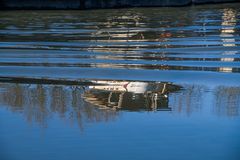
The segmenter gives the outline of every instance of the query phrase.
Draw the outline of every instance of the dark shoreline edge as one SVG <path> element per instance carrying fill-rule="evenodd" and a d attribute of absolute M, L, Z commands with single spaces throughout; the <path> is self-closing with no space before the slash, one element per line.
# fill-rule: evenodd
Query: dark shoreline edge
<path fill-rule="evenodd" d="M 44 3 L 39 6 L 39 4 L 37 4 L 23 5 L 19 2 L 15 4 L 10 4 L 11 2 L 10 1 L 14 1 L 16 0 L 12 0 L 6 1 L 8 0 L 0 0 L 0 11 L 3 10 L 53 10 L 85 10 L 106 9 L 111 9 L 132 8 L 137 8 L 142 7 L 140 8 L 160 7 L 181 7 L 202 5 L 213 4 L 221 4 L 226 3 L 224 4 L 231 3 L 240 3 L 240 0 L 182 0 L 180 3 L 170 2 L 168 0 L 164 0 L 168 3 L 161 2 L 161 4 L 152 4 L 148 5 L 140 4 L 133 4 L 129 5 L 121 4 L 115 4 L 101 3 L 102 6 L 98 6 L 99 2 L 91 6 L 88 3 L 87 7 L 84 1 L 84 3 L 80 0 L 79 1 L 79 3 L 68 5 L 58 5 L 56 3 L 55 7 L 53 4 L 44 4 Z M 107 0 L 100 0 L 101 1 L 109 1 Z M 33 0 L 27 0 L 30 1 L 35 1 Z M 152 1 L 154 0 L 150 0 L 148 1 Z M 90 1 L 94 1 L 94 0 L 92 0 Z M 84 5 L 84 6 L 81 5 L 85 4 Z M 44 0 L 47 1 L 49 0 Z"/>

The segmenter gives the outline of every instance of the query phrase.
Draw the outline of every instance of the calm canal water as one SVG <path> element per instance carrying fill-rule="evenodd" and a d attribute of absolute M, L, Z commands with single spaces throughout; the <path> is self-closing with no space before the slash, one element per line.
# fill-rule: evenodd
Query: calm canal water
<path fill-rule="evenodd" d="M 175 8 L 154 8 L 120 9 L 78 11 L 0 11 L 0 160 L 23 160 L 32 159 L 36 160 L 85 159 L 93 160 L 98 159 L 154 159 L 173 160 L 177 159 L 214 160 L 240 160 L 240 7 L 239 3 L 219 5 L 209 5 Z"/>

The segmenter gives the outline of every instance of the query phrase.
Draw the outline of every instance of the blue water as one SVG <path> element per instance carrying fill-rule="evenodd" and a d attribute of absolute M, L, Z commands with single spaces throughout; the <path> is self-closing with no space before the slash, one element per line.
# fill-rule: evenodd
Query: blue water
<path fill-rule="evenodd" d="M 0 11 L 0 160 L 20 160 L 33 159 L 37 160 L 86 159 L 153 159 L 174 160 L 178 159 L 215 160 L 240 160 L 240 154 L 240 18 L 240 3 L 208 5 L 175 8 L 145 8 L 75 11 Z"/>

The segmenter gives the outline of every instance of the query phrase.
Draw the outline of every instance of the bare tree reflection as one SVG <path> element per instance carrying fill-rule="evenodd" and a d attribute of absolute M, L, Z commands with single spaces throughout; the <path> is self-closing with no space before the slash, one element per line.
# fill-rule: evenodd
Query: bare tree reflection
<path fill-rule="evenodd" d="M 194 112 L 198 112 L 202 110 L 203 103 L 205 96 L 204 98 L 204 93 L 206 90 L 206 88 L 207 87 L 194 85 L 184 86 L 184 90 L 181 91 L 183 92 L 178 92 L 177 94 L 173 94 L 172 97 L 172 105 L 174 110 L 179 113 L 187 113 L 187 115 L 191 115 Z"/>
<path fill-rule="evenodd" d="M 123 81 L 93 81 L 90 86 L 67 85 L 37 84 L 4 83 L 0 83 L 0 106 L 6 106 L 13 112 L 21 112 L 29 123 L 37 123 L 46 128 L 49 120 L 54 117 L 59 117 L 63 120 L 71 125 L 77 124 L 82 130 L 87 123 L 106 122 L 115 120 L 122 112 L 118 112 L 115 110 L 140 111 L 170 111 L 174 113 L 186 113 L 190 115 L 195 112 L 201 112 L 204 108 L 204 104 L 208 90 L 207 86 L 191 85 L 185 85 L 184 88 L 174 84 L 165 82 L 145 82 Z M 219 86 L 212 91 L 214 105 L 212 105 L 214 114 L 221 116 L 226 116 L 230 117 L 239 116 L 240 102 L 240 87 L 235 87 Z"/>
<path fill-rule="evenodd" d="M 65 86 L 61 85 L 57 85 L 27 84 L 16 84 L 6 83 L 0 85 L 1 89 L 0 96 L 0 102 L 1 106 L 6 106 L 14 112 L 23 112 L 24 116 L 29 123 L 37 123 L 44 127 L 46 127 L 49 119 L 57 115 L 62 119 L 71 124 L 77 122 L 78 126 L 82 129 L 84 128 L 84 123 L 88 122 L 92 122 L 111 121 L 115 119 L 118 113 L 112 111 L 108 111 L 100 110 L 92 105 L 86 103 L 81 99 L 81 95 L 83 92 L 83 88 Z"/>
<path fill-rule="evenodd" d="M 216 103 L 214 108 L 214 112 L 218 115 L 223 116 L 233 117 L 234 116 L 239 116 L 240 106 L 240 87 L 228 87 L 220 86 L 216 88 L 215 93 L 215 97 Z"/>

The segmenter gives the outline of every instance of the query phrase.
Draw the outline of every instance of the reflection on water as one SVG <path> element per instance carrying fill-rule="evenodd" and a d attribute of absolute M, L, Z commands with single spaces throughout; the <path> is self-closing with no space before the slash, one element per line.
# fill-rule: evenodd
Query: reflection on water
<path fill-rule="evenodd" d="M 120 74 L 126 70 L 133 72 L 140 69 L 154 75 L 153 71 L 198 71 L 205 76 L 206 71 L 218 72 L 239 73 L 240 67 L 239 58 L 239 31 L 240 27 L 239 22 L 239 3 L 233 4 L 214 6 L 211 10 L 207 7 L 202 6 L 194 7 L 190 7 L 176 12 L 174 8 L 152 8 L 151 10 L 141 9 L 100 10 L 94 11 L 78 11 L 63 11 L 59 12 L 51 11 L 39 12 L 35 11 L 15 12 L 1 12 L 0 17 L 0 54 L 1 52 L 0 68 L 7 71 L 1 74 L 4 76 L 44 77 L 57 78 L 51 72 L 59 73 L 62 67 L 70 73 L 73 67 L 79 70 L 91 69 L 91 74 L 84 74 L 79 78 L 88 78 L 111 79 L 110 74 L 118 73 Z M 45 70 L 45 75 L 30 70 L 36 70 L 40 67 Z M 98 75 L 99 71 L 104 73 L 105 69 L 109 69 L 109 75 Z M 134 80 L 135 74 L 130 74 L 128 79 Z M 162 81 L 161 77 L 156 77 L 155 81 Z M 78 74 L 72 73 L 75 78 L 80 76 Z M 146 80 L 143 76 L 136 80 Z M 58 75 L 62 78 L 66 78 L 66 75 Z M 17 15 L 22 17 L 20 21 Z M 20 72 L 16 69 L 21 67 Z"/>
<path fill-rule="evenodd" d="M 239 160 L 240 80 L 240 3 L 228 4 L 208 5 L 174 8 L 143 8 L 73 11 L 0 11 L 0 159 L 23 160 L 34 159 L 39 160 L 80 159 L 127 159 L 161 159 L 174 160 L 178 159 L 215 160 Z M 79 134 L 79 128 L 84 131 Z"/>
<path fill-rule="evenodd" d="M 219 115 L 223 116 L 227 116 L 231 117 L 234 116 L 239 116 L 240 108 L 240 91 L 238 86 L 238 88 L 232 87 L 226 87 L 220 86 L 222 87 L 219 87 L 214 91 L 215 97 L 216 108 L 214 108 L 214 112 L 218 114 Z"/>
<path fill-rule="evenodd" d="M 62 119 L 69 121 L 71 123 L 77 123 L 81 129 L 84 125 L 85 121 L 92 122 L 107 121 L 114 120 L 118 113 L 109 110 L 109 111 L 100 110 L 93 106 L 85 102 L 81 97 L 84 91 L 81 87 L 69 86 L 36 84 L 14 84 L 2 83 L 0 91 L 0 102 L 1 106 L 7 106 L 10 110 L 14 112 L 18 112 L 22 113 L 28 122 L 38 122 L 42 126 L 47 126 L 47 122 L 51 119 L 52 116 L 56 114 Z"/>
<path fill-rule="evenodd" d="M 102 83 L 107 85 L 90 86 L 90 90 L 84 93 L 83 97 L 86 101 L 90 103 L 98 106 L 102 108 L 108 108 L 117 109 L 132 110 L 134 111 L 142 109 L 149 110 L 171 110 L 168 105 L 168 94 L 175 91 L 179 91 L 180 87 L 172 84 L 164 83 L 137 82 L 121 81 L 122 82 L 116 81 L 97 81 L 97 83 Z"/>
<path fill-rule="evenodd" d="M 221 35 L 223 43 L 223 46 L 227 47 L 232 46 L 236 46 L 235 42 L 236 42 L 235 38 L 234 36 L 237 23 L 236 14 L 237 14 L 234 10 L 230 9 L 224 9 L 224 12 L 222 17 L 223 21 L 222 22 L 222 26 Z M 233 68 L 229 67 L 222 67 L 221 66 L 220 71 L 225 72 L 232 72 Z M 231 58 L 227 57 L 228 58 L 221 58 L 221 61 L 228 62 L 234 62 L 235 60 L 235 58 Z M 225 55 L 234 55 L 238 52 L 234 51 L 226 51 L 222 54 Z"/>
<path fill-rule="evenodd" d="M 47 121 L 53 114 L 57 114 L 62 118 L 71 122 L 75 121 L 79 123 L 79 126 L 83 126 L 83 121 L 89 121 L 93 122 L 102 121 L 109 121 L 114 120 L 114 118 L 120 114 L 112 108 L 131 110 L 135 111 L 140 110 L 154 110 L 158 109 L 171 110 L 168 106 L 168 94 L 181 88 L 178 86 L 166 83 L 157 83 L 118 81 L 93 81 L 95 85 L 87 86 L 79 86 L 73 85 L 69 86 L 63 85 L 48 85 L 49 81 L 42 81 L 48 84 L 20 84 L 25 83 L 26 79 L 19 80 L 18 78 L 19 84 L 11 83 L 0 83 L 0 102 L 1 106 L 7 106 L 12 112 L 21 112 L 29 122 L 37 122 L 44 126 L 47 126 Z M 34 83 L 37 83 L 35 79 Z"/>
<path fill-rule="evenodd" d="M 239 102 L 239 87 L 238 83 L 239 75 L 239 39 L 239 3 L 225 7 L 217 7 L 211 10 L 204 6 L 192 7 L 177 12 L 172 8 L 163 9 L 154 8 L 150 10 L 142 9 L 132 9 L 88 11 L 92 16 L 86 16 L 85 11 L 64 11 L 58 12 L 48 11 L 42 12 L 32 11 L 18 12 L 22 17 L 20 22 L 15 11 L 9 12 L 0 12 L 0 27 L 0 70 L 1 82 L 8 82 L 1 84 L 1 103 L 6 105 L 14 111 L 21 111 L 29 121 L 36 121 L 46 125 L 51 116 L 56 113 L 62 118 L 67 119 L 78 120 L 79 126 L 83 126 L 83 121 L 99 121 L 115 119 L 121 112 L 117 110 L 130 111 L 167 111 L 175 113 L 185 113 L 189 115 L 195 112 L 202 112 L 210 88 L 212 95 L 210 99 L 212 112 L 216 115 L 238 116 Z M 220 78 L 214 74 L 209 75 L 208 71 L 215 72 L 223 72 Z M 99 81 L 90 79 L 118 79 L 121 81 Z M 204 82 L 209 82 L 210 76 L 215 86 L 208 85 Z M 163 83 L 149 82 L 151 81 L 158 81 Z M 79 79 L 86 79 L 80 83 Z M 199 83 L 199 79 L 204 83 Z M 177 85 L 182 83 L 187 85 Z M 195 75 L 199 75 L 197 79 Z"/>
<path fill-rule="evenodd" d="M 138 111 L 167 111 L 175 113 L 186 113 L 188 116 L 195 112 L 202 112 L 208 110 L 207 105 L 204 109 L 204 101 L 208 101 L 212 106 L 213 114 L 232 117 L 239 116 L 240 102 L 240 87 L 224 87 L 220 86 L 215 88 L 211 93 L 212 98 L 208 99 L 206 95 L 209 89 L 205 86 L 191 85 L 181 86 L 163 82 L 148 82 L 126 81 L 98 81 L 94 80 L 90 86 L 82 85 L 71 85 L 67 85 L 63 82 L 57 85 L 49 84 L 49 80 L 44 84 L 37 84 L 33 81 L 36 84 L 23 84 L 18 79 L 19 83 L 0 83 L 0 102 L 1 106 L 5 106 L 13 112 L 18 112 L 22 113 L 28 122 L 37 122 L 42 126 L 47 126 L 48 121 L 52 116 L 56 115 L 72 124 L 77 122 L 81 129 L 86 122 L 90 122 L 113 121 L 122 113 L 117 110 Z"/>

